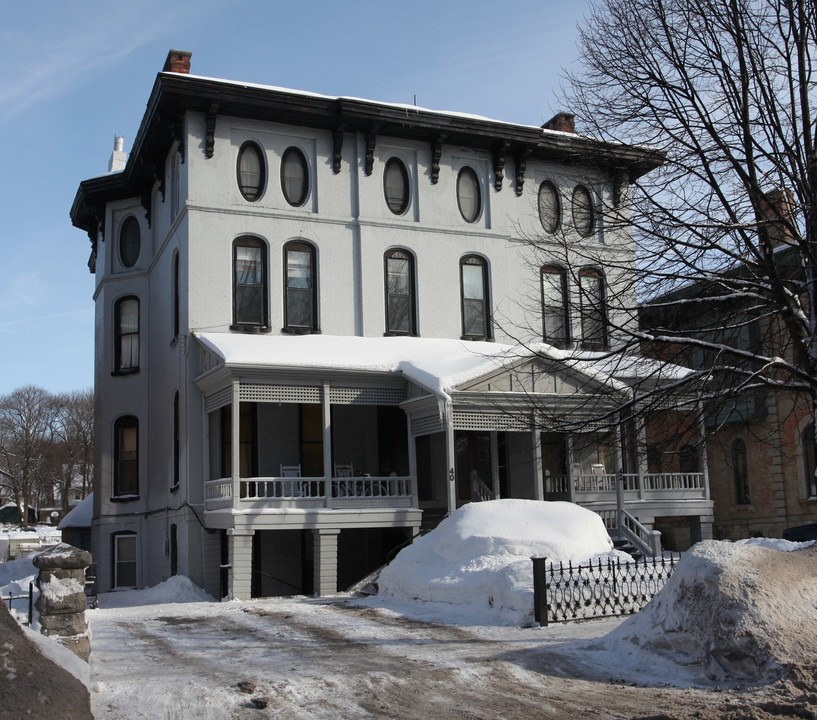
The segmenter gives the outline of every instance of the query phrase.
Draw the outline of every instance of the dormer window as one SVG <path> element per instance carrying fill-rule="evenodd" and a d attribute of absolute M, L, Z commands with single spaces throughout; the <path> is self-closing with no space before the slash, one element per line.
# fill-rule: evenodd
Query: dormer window
<path fill-rule="evenodd" d="M 263 194 L 266 177 L 266 170 L 263 155 L 259 146 L 253 142 L 245 142 L 239 150 L 237 172 L 239 189 L 243 197 L 248 201 L 253 202 L 259 200 Z"/>

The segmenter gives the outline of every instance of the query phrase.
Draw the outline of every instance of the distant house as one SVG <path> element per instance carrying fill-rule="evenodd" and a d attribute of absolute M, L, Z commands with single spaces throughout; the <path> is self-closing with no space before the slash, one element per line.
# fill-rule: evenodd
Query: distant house
<path fill-rule="evenodd" d="M 92 241 L 90 268 L 96 273 L 95 466 L 92 543 L 101 590 L 150 585 L 182 572 L 220 598 L 337 591 L 381 564 L 389 553 L 463 503 L 498 497 L 575 500 L 615 519 L 615 471 L 623 471 L 624 497 L 646 530 L 682 518 L 690 540 L 710 536 L 712 512 L 704 470 L 648 475 L 640 443 L 630 441 L 646 429 L 612 412 L 644 379 L 602 367 L 603 350 L 616 343 L 606 297 L 627 287 L 620 252 L 634 253 L 628 227 L 607 221 L 605 208 L 626 204 L 626 183 L 661 164 L 650 149 L 603 144 L 573 132 L 572 116 L 561 114 L 543 127 L 517 125 L 466 115 L 189 75 L 190 53 L 172 51 L 156 80 L 130 156 L 118 139 L 107 174 L 81 182 L 70 214 Z M 582 266 L 580 251 L 567 260 L 554 251 L 542 259 L 520 240 L 527 235 L 543 235 L 545 248 L 558 231 L 575 245 L 617 246 L 615 264 Z"/>
<path fill-rule="evenodd" d="M 71 509 L 58 524 L 58 529 L 62 532 L 62 542 L 84 550 L 92 552 L 91 533 L 93 510 L 93 493 L 91 493 L 83 500 Z"/>

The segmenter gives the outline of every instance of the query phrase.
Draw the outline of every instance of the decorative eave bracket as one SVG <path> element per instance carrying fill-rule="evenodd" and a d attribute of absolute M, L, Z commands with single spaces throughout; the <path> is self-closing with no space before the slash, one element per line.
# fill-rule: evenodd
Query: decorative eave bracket
<path fill-rule="evenodd" d="M 341 168 L 342 150 L 344 135 L 343 131 L 341 127 L 337 127 L 333 132 L 333 162 L 332 166 L 334 174 L 338 174 Z"/>
<path fill-rule="evenodd" d="M 524 148 L 518 152 L 515 157 L 516 174 L 515 181 L 515 192 L 517 196 L 521 196 L 523 192 L 525 177 L 524 178 L 528 157 L 532 154 L 532 150 L 529 148 Z"/>
<path fill-rule="evenodd" d="M 432 155 L 431 170 L 431 184 L 437 184 L 439 179 L 440 167 L 440 162 L 442 151 L 442 146 L 448 136 L 445 134 L 438 134 L 431 142 L 431 151 Z"/>
<path fill-rule="evenodd" d="M 506 160 L 505 155 L 508 151 L 510 146 L 510 142 L 503 142 L 496 146 L 493 153 L 493 167 L 495 176 L 494 181 L 494 186 L 496 191 L 501 191 L 504 177 L 504 169 Z"/>
<path fill-rule="evenodd" d="M 365 140 L 366 148 L 364 172 L 366 176 L 370 176 L 373 170 L 374 152 L 376 145 L 376 131 L 370 130 L 366 135 Z"/>
<path fill-rule="evenodd" d="M 630 182 L 629 174 L 627 170 L 619 168 L 615 170 L 613 177 L 613 199 L 614 207 L 617 208 L 621 206 L 625 198 Z"/>
<path fill-rule="evenodd" d="M 216 118 L 219 110 L 218 105 L 212 103 L 206 115 L 205 155 L 207 159 L 212 159 L 214 152 Z"/>

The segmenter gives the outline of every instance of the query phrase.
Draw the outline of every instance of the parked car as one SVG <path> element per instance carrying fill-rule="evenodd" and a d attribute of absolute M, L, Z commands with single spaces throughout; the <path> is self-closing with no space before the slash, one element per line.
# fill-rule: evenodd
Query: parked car
<path fill-rule="evenodd" d="M 799 542 L 814 540 L 817 540 L 817 523 L 811 523 L 792 527 L 783 531 L 783 538 L 790 541 Z"/>

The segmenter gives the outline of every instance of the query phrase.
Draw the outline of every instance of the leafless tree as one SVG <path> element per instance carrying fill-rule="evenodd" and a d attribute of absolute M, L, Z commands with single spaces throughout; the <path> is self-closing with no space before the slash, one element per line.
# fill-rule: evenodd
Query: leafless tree
<path fill-rule="evenodd" d="M 814 410 L 817 397 L 817 110 L 817 4 L 812 0 L 597 0 L 580 31 L 578 70 L 567 75 L 566 103 L 576 114 L 580 130 L 615 145 L 622 142 L 648 146 L 665 159 L 661 167 L 635 179 L 619 171 L 609 192 L 603 193 L 601 221 L 607 230 L 626 229 L 617 235 L 634 241 L 634 251 L 563 237 L 564 261 L 572 268 L 595 265 L 617 281 L 608 287 L 608 318 L 614 356 L 648 347 L 664 359 L 680 359 L 697 369 L 685 377 L 708 396 L 742 396 L 760 388 L 800 393 Z M 656 392 L 678 385 L 674 376 L 658 383 Z M 554 238 L 533 241 L 553 255 Z M 629 194 L 631 212 L 618 200 Z"/>
<path fill-rule="evenodd" d="M 94 401 L 93 390 L 87 389 L 56 395 L 53 399 L 56 407 L 52 432 L 58 489 L 63 514 L 67 512 L 72 489 L 78 490 L 80 497 L 84 498 L 90 492 L 92 480 L 93 465 L 94 413 Z"/>

